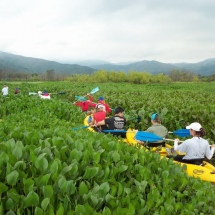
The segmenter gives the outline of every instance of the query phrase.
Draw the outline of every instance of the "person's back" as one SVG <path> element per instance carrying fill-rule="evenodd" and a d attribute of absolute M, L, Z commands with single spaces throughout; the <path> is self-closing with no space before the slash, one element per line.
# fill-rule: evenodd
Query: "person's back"
<path fill-rule="evenodd" d="M 148 132 L 153 133 L 162 138 L 163 138 L 167 137 L 168 133 L 168 131 L 166 127 L 160 124 L 155 124 L 153 125 L 146 130 Z"/>
<path fill-rule="evenodd" d="M 8 95 L 8 86 L 4 85 L 3 89 L 2 90 L 2 95 L 4 96 Z"/>
<path fill-rule="evenodd" d="M 214 153 L 215 145 L 215 144 L 212 144 L 210 149 L 209 142 L 205 139 L 203 139 L 206 133 L 204 129 L 205 128 L 202 128 L 201 124 L 200 124 L 196 122 L 192 123 L 188 126 L 185 128 L 190 130 L 190 135 L 193 137 L 190 139 L 188 139 L 184 141 L 179 145 L 178 146 L 179 140 L 180 139 L 175 139 L 174 144 L 174 150 L 179 152 L 181 153 L 185 153 L 185 155 L 179 155 L 179 154 L 173 157 L 174 160 L 177 161 L 185 163 L 197 164 L 201 164 L 203 160 L 207 157 L 207 159 L 211 159 Z"/>
<path fill-rule="evenodd" d="M 113 132 L 108 132 L 111 133 L 112 135 L 119 136 L 120 136 L 124 138 L 126 137 L 126 133 L 124 132 L 120 132 L 120 130 L 124 130 L 126 123 L 126 119 L 123 117 L 124 109 L 120 107 L 117 107 L 115 110 L 115 116 L 108 118 L 107 118 L 104 120 L 98 123 L 98 125 L 106 125 L 108 129 L 106 130 L 116 130 Z M 119 130 L 119 132 L 116 131 Z"/>
<path fill-rule="evenodd" d="M 17 94 L 19 93 L 19 89 L 17 88 L 16 88 L 14 93 Z"/>
<path fill-rule="evenodd" d="M 161 121 L 158 114 L 156 113 L 155 113 L 151 115 L 151 120 L 152 126 L 151 126 L 145 131 L 148 132 L 152 133 L 162 138 L 166 138 L 168 135 L 168 131 L 166 127 L 161 124 Z M 160 141 L 150 142 L 152 143 L 147 143 L 147 146 L 151 147 L 155 147 L 160 145 L 165 146 L 165 141 L 161 140 Z"/>

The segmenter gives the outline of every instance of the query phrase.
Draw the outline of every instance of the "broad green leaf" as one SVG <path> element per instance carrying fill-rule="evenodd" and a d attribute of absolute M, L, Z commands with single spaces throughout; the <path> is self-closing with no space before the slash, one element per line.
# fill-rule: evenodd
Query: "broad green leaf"
<path fill-rule="evenodd" d="M 44 201 L 41 202 L 41 207 L 45 212 L 46 210 L 46 209 L 50 202 L 50 198 L 46 198 L 42 200 Z"/>
<path fill-rule="evenodd" d="M 116 151 L 114 151 L 112 155 L 112 157 L 114 161 L 114 162 L 118 162 L 120 159 L 120 154 Z"/>
<path fill-rule="evenodd" d="M 21 147 L 16 145 L 12 152 L 13 155 L 18 159 L 22 157 L 22 148 Z"/>
<path fill-rule="evenodd" d="M 81 196 L 87 193 L 88 193 L 89 190 L 87 186 L 84 181 L 82 181 L 79 186 L 79 195 Z"/>
<path fill-rule="evenodd" d="M 17 170 L 15 170 L 13 171 L 7 175 L 6 180 L 7 178 L 7 183 L 10 185 L 15 185 L 17 182 L 19 174 Z"/>
<path fill-rule="evenodd" d="M 24 198 L 24 203 L 25 207 L 38 206 L 39 204 L 39 198 L 38 194 L 33 191 L 30 191 L 28 195 Z"/>
<path fill-rule="evenodd" d="M 58 170 L 58 161 L 54 160 L 55 161 L 51 164 L 50 169 L 51 174 L 52 173 L 56 173 Z"/>
<path fill-rule="evenodd" d="M 46 155 L 42 156 L 42 155 L 38 157 L 35 162 L 35 167 L 38 169 L 45 171 L 48 167 L 48 162 L 46 158 L 44 156 Z"/>
<path fill-rule="evenodd" d="M 1 194 L 9 189 L 8 188 L 5 184 L 4 185 L 1 181 L 0 183 L 0 194 Z"/>
<path fill-rule="evenodd" d="M 75 193 L 76 191 L 75 181 L 74 183 L 73 180 L 69 180 L 71 181 L 67 181 L 67 187 L 66 192 L 71 195 Z"/>
<path fill-rule="evenodd" d="M 17 215 L 14 211 L 10 210 L 5 214 L 8 215 Z"/>
<path fill-rule="evenodd" d="M 83 179 L 90 179 L 95 177 L 99 170 L 99 168 L 97 167 L 87 167 L 85 173 L 83 177 Z"/>
<path fill-rule="evenodd" d="M 57 211 L 56 215 L 64 215 L 64 209 L 62 203 L 60 203 L 60 205 Z"/>
<path fill-rule="evenodd" d="M 34 213 L 34 215 L 44 215 L 44 213 L 42 209 L 38 207 L 36 207 Z"/>
<path fill-rule="evenodd" d="M 13 210 L 14 208 L 14 203 L 12 199 L 10 198 L 8 198 L 6 202 L 6 209 L 9 210 Z"/>
<path fill-rule="evenodd" d="M 43 186 L 42 190 L 43 188 L 43 194 L 45 198 L 52 198 L 54 193 L 53 188 L 53 186 L 49 185 L 45 185 L 47 186 Z"/>
<path fill-rule="evenodd" d="M 44 186 L 48 184 L 48 180 L 49 180 L 51 175 L 49 174 L 47 174 L 43 176 L 42 177 L 39 181 L 38 183 L 39 187 L 40 187 Z"/>
<path fill-rule="evenodd" d="M 24 184 L 23 182 L 24 186 L 24 190 L 25 194 L 26 194 L 33 190 L 34 182 L 35 181 L 31 178 L 29 178 L 25 180 L 24 178 Z"/>

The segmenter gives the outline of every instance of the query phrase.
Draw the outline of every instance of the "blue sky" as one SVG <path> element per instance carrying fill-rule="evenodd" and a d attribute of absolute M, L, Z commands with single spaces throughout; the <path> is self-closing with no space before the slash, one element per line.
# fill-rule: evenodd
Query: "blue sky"
<path fill-rule="evenodd" d="M 187 1 L 183 0 L 178 1 L 166 0 L 99 0 L 0 0 L 0 51 L 31 57 L 41 58 L 61 62 L 67 62 L 79 60 L 92 60 L 99 59 L 115 63 L 120 62 L 128 62 L 146 60 L 155 60 L 168 63 L 187 62 L 198 62 L 206 59 L 215 57 L 215 0 L 191 0 Z"/>

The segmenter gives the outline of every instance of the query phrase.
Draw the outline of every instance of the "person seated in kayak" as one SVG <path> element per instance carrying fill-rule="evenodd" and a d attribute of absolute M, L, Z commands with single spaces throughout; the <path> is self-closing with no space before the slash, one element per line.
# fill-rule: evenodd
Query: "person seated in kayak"
<path fill-rule="evenodd" d="M 111 133 L 113 135 L 120 136 L 124 138 L 126 137 L 126 133 L 124 132 L 120 132 L 120 130 L 124 130 L 126 123 L 126 119 L 124 116 L 123 118 L 124 110 L 122 107 L 117 107 L 115 110 L 115 114 L 114 116 L 109 118 L 105 118 L 105 119 L 97 123 L 96 126 L 105 125 L 107 126 L 107 130 L 119 130 L 119 132 L 104 132 L 107 133 Z"/>
<path fill-rule="evenodd" d="M 175 139 L 174 144 L 174 149 L 175 151 L 179 151 L 181 153 L 187 153 L 184 155 L 176 155 L 173 159 L 180 162 L 184 163 L 195 164 L 200 165 L 205 158 L 206 157 L 207 159 L 211 159 L 214 153 L 215 148 L 215 144 L 212 144 L 210 149 L 210 146 L 207 140 L 203 138 L 206 134 L 206 133 L 205 129 L 197 122 L 193 122 L 195 123 L 192 123 L 188 126 L 185 128 L 190 130 L 190 135 L 193 137 L 190 139 L 188 139 L 184 141 L 179 145 L 178 146 L 179 140 L 180 139 Z"/>
<path fill-rule="evenodd" d="M 43 91 L 38 91 L 38 94 L 40 98 L 45 99 L 50 99 L 50 95 L 48 94 L 45 95 L 41 92 Z"/>
<path fill-rule="evenodd" d="M 166 127 L 161 124 L 161 119 L 159 117 L 158 113 L 153 113 L 151 116 L 151 120 L 152 126 L 151 126 L 146 130 L 144 131 L 152 133 L 162 138 L 166 138 L 168 135 L 168 131 Z M 151 142 L 147 143 L 146 145 L 149 147 L 156 147 L 162 145 L 164 148 L 165 146 L 165 141 L 159 140 L 161 141 Z M 138 143 L 142 145 L 144 145 L 144 142 L 140 141 L 137 140 Z"/>
<path fill-rule="evenodd" d="M 112 110 L 111 109 L 107 103 L 105 103 L 104 97 L 100 96 L 98 99 L 98 104 L 101 104 L 105 106 L 105 111 L 109 113 L 111 113 Z"/>
<path fill-rule="evenodd" d="M 90 98 L 88 99 L 90 100 L 82 101 L 73 102 L 74 105 L 77 106 L 81 107 L 81 111 L 83 112 L 87 112 L 89 111 L 89 107 L 91 107 L 95 108 L 96 107 L 96 103 L 93 103 L 93 97 L 89 94 L 86 95 Z"/>
<path fill-rule="evenodd" d="M 93 126 L 96 131 L 99 131 L 107 128 L 106 127 L 105 125 L 100 125 L 98 128 L 98 124 L 101 120 L 102 122 L 106 117 L 106 112 L 104 110 L 105 107 L 103 105 L 99 104 L 97 104 L 95 110 L 96 108 L 96 112 L 93 114 L 92 115 L 92 119 L 90 123 L 89 121 L 89 125 Z"/>
<path fill-rule="evenodd" d="M 18 94 L 19 92 L 19 88 L 16 88 L 14 94 Z"/>

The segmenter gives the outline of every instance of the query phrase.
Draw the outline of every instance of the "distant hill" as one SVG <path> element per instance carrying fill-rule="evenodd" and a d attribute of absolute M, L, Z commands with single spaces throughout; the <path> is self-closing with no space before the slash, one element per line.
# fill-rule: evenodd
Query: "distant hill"
<path fill-rule="evenodd" d="M 142 71 L 146 71 L 153 74 L 164 73 L 169 73 L 172 69 L 176 69 L 178 67 L 170 64 L 162 63 L 161 63 L 157 61 L 149 61 L 143 60 L 145 61 L 142 61 L 125 65 L 112 64 L 96 65 L 92 66 L 92 68 L 97 69 L 113 70 L 118 71 L 126 71 L 124 72 L 133 71 L 137 71 L 141 72 Z"/>
<path fill-rule="evenodd" d="M 146 71 L 152 74 L 156 74 L 161 73 L 167 74 L 173 69 L 178 69 L 184 71 L 190 71 L 203 76 L 208 76 L 214 74 L 215 74 L 215 58 L 211 58 L 197 63 L 177 63 L 173 64 L 169 63 L 163 63 L 156 61 L 146 61 L 146 60 L 138 62 L 132 63 L 126 65 L 112 64 L 111 63 L 107 64 L 99 65 L 95 65 L 91 66 L 92 68 L 97 69 L 101 69 L 119 71 L 126 71 L 124 72 L 133 71 L 137 71 L 141 72 L 142 71 Z"/>
<path fill-rule="evenodd" d="M 92 73 L 96 70 L 105 69 L 103 70 L 110 71 L 112 70 L 117 71 L 122 71 L 126 72 L 131 71 L 138 71 L 140 72 L 145 71 L 154 74 L 162 73 L 167 74 L 174 69 L 178 69 L 182 71 L 189 71 L 193 72 L 202 76 L 207 76 L 215 74 L 215 58 L 207 59 L 201 62 L 193 63 L 173 63 L 175 64 L 168 63 L 164 63 L 152 60 L 152 61 L 143 60 L 138 62 L 130 63 L 121 63 L 114 64 L 106 61 L 98 60 L 94 60 L 76 61 L 76 64 L 65 63 L 61 63 L 35 58 L 21 56 L 3 52 L 0 51 L 0 70 L 16 72 L 43 73 L 47 71 L 52 69 L 57 74 L 88 74 Z"/>
<path fill-rule="evenodd" d="M 19 72 L 34 73 L 38 73 L 38 74 L 46 72 L 48 70 L 53 70 L 57 74 L 87 74 L 91 73 L 95 71 L 95 69 L 89 67 L 77 65 L 78 64 L 62 64 L 54 61 L 50 61 L 36 58 L 26 57 L 3 52 L 0 51 L 0 70 L 2 70 L 12 72 Z"/>
<path fill-rule="evenodd" d="M 179 67 L 177 68 L 185 69 L 191 71 L 195 72 L 193 73 L 199 74 L 203 76 L 208 76 L 214 74 L 215 74 L 215 58 L 211 58 L 197 63 L 177 63 L 172 65 Z"/>

